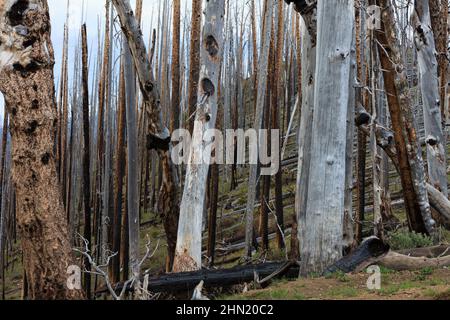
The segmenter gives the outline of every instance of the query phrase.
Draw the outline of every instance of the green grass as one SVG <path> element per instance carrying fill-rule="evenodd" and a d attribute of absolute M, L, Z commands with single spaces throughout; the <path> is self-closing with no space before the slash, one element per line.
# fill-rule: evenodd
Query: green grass
<path fill-rule="evenodd" d="M 328 291 L 328 295 L 332 297 L 336 297 L 351 298 L 358 296 L 359 293 L 358 290 L 352 287 L 335 287 L 337 288 L 332 288 L 332 289 Z"/>
<path fill-rule="evenodd" d="M 433 245 L 433 240 L 428 236 L 420 234 L 414 232 L 410 232 L 407 230 L 402 229 L 388 234 L 387 241 L 393 250 L 400 250 L 414 248 L 427 247 Z"/>
<path fill-rule="evenodd" d="M 336 271 L 338 272 L 328 274 L 324 277 L 327 279 L 335 279 L 341 282 L 348 282 L 350 281 L 350 277 L 348 275 L 341 271 Z"/>

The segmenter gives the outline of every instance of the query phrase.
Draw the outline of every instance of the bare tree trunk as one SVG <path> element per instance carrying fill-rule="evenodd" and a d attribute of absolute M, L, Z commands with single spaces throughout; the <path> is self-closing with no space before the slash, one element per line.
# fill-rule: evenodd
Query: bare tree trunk
<path fill-rule="evenodd" d="M 372 183 L 373 191 L 373 212 L 374 234 L 377 238 L 383 239 L 383 230 L 382 207 L 382 192 L 381 181 L 382 175 L 381 171 L 382 163 L 381 164 L 382 159 L 380 155 L 380 149 L 377 144 L 376 134 L 378 114 L 377 105 L 377 96 L 376 92 L 378 92 L 376 85 L 376 73 L 375 73 L 377 58 L 376 51 L 376 46 L 372 45 L 374 40 L 374 36 L 371 32 L 370 39 L 371 48 L 370 55 L 370 63 L 372 67 L 370 74 L 370 87 L 373 94 L 371 95 L 372 117 L 370 125 L 371 127 L 371 134 L 370 139 L 372 155 L 372 169 L 373 179 Z"/>
<path fill-rule="evenodd" d="M 297 238 L 301 239 L 302 235 L 307 227 L 305 224 L 306 218 L 306 208 L 308 193 L 308 183 L 310 167 L 311 155 L 310 151 L 311 147 L 313 116 L 315 106 L 314 101 L 314 95 L 316 80 L 316 47 L 313 43 L 317 41 L 311 38 L 316 34 L 310 34 L 309 28 L 302 24 L 302 60 L 301 62 L 303 71 L 301 76 L 302 88 L 302 106 L 299 130 L 298 133 L 299 156 L 298 163 L 297 182 L 295 206 L 296 210 L 298 225 L 298 231 Z"/>
<path fill-rule="evenodd" d="M 258 91 L 255 116 L 255 120 L 253 128 L 258 131 L 262 130 L 263 120 L 263 112 L 266 95 L 269 60 L 269 56 L 271 36 L 272 17 L 275 4 L 275 0 L 266 0 L 266 10 L 264 18 L 264 32 L 262 42 L 262 46 L 259 63 L 257 84 L 258 88 Z M 256 191 L 258 176 L 258 165 L 250 165 L 250 173 L 248 193 L 246 213 L 246 243 L 245 254 L 246 258 L 251 258 L 252 252 L 254 217 L 254 208 L 256 196 Z M 258 141 L 261 141 L 261 135 L 260 133 Z"/>
<path fill-rule="evenodd" d="M 169 130 L 163 124 L 158 88 L 154 80 L 152 70 L 148 56 L 146 52 L 141 30 L 132 12 L 129 1 L 112 0 L 121 21 L 122 30 L 127 39 L 133 58 L 138 77 L 143 99 L 145 111 L 148 117 L 148 127 L 146 128 L 147 140 L 147 148 L 150 150 L 154 149 L 158 152 L 162 165 L 162 184 L 160 192 L 158 210 L 163 219 L 168 243 L 168 258 L 167 269 L 171 269 L 173 259 L 175 250 L 178 224 L 178 195 L 177 190 L 178 180 L 177 171 L 171 160 L 170 153 L 171 147 Z M 128 155 L 128 161 L 130 161 L 130 155 Z"/>
<path fill-rule="evenodd" d="M 34 0 L 24 3 L 20 1 L 8 2 L 8 6 L 3 6 L 0 11 L 1 18 L 0 33 L 10 39 L 11 43 L 20 43 L 20 47 L 9 47 L 3 43 L 3 48 L 14 56 L 7 64 L 1 66 L 1 75 L 0 90 L 4 95 L 11 120 L 12 154 L 13 164 L 12 173 L 17 199 L 17 221 L 21 238 L 24 260 L 24 267 L 28 282 L 28 294 L 31 299 L 75 299 L 84 297 L 82 290 L 69 290 L 67 286 L 67 268 L 74 263 L 58 180 L 53 149 L 55 128 L 58 120 L 56 110 L 54 80 L 53 74 L 54 56 L 50 35 L 50 25 L 47 2 Z M 26 37 L 17 32 L 17 24 L 29 29 Z M 30 46 L 24 47 L 24 43 Z"/>
<path fill-rule="evenodd" d="M 88 50 L 86 25 L 84 24 L 81 31 L 82 37 L 82 82 L 83 104 L 83 135 L 84 139 L 83 162 L 83 193 L 84 215 L 84 239 L 88 240 L 89 250 L 92 246 L 91 241 L 91 213 L 90 182 L 90 134 L 89 103 L 89 91 L 88 84 L 89 86 L 88 55 Z M 84 273 L 84 285 L 87 299 L 90 299 L 91 293 L 91 277 L 89 273 L 91 266 L 87 257 L 84 261 L 84 266 L 88 272 Z"/>
<path fill-rule="evenodd" d="M 190 119 L 187 127 L 191 133 L 193 133 L 196 108 L 197 101 L 198 81 L 200 73 L 200 40 L 201 32 L 202 10 L 202 0 L 192 0 L 191 34 L 190 37 L 190 50 L 189 67 L 188 96 L 187 100 L 188 106 L 188 113 L 187 117 Z"/>
<path fill-rule="evenodd" d="M 180 0 L 174 0 L 173 5 L 173 36 L 172 59 L 172 101 L 171 120 L 171 124 L 170 128 L 171 132 L 172 132 L 180 127 L 180 79 L 180 14 Z"/>
<path fill-rule="evenodd" d="M 343 227 L 343 244 L 344 250 L 350 250 L 354 244 L 355 234 L 355 227 L 353 211 L 353 191 L 354 187 L 353 164 L 353 160 L 355 136 L 355 117 L 356 93 L 355 86 L 357 85 L 356 74 L 356 42 L 355 37 L 356 31 L 353 25 L 352 34 L 353 32 L 352 41 L 352 45 L 350 54 L 351 64 L 349 83 L 349 93 L 347 113 L 347 124 L 346 147 L 345 178 L 344 216 Z"/>
<path fill-rule="evenodd" d="M 448 85 L 447 81 L 448 75 L 448 67 L 449 63 L 447 58 L 448 46 L 448 12 L 449 6 L 448 0 L 430 0 L 431 28 L 432 28 L 436 46 L 438 66 L 438 72 L 440 92 L 440 98 L 441 116 L 444 126 L 447 120 L 448 112 L 447 89 Z M 445 141 L 443 145 L 447 145 Z"/>
<path fill-rule="evenodd" d="M 217 213 L 218 207 L 217 205 L 219 193 L 219 182 L 220 178 L 219 173 L 219 168 L 218 164 L 213 164 L 211 168 L 211 175 L 210 198 L 210 212 L 208 224 L 208 242 L 207 255 L 209 259 L 209 267 L 213 267 L 215 260 L 215 248 L 216 242 L 217 220 Z"/>
<path fill-rule="evenodd" d="M 126 112 L 127 134 L 127 143 L 128 153 L 127 170 L 128 172 L 127 177 L 128 181 L 127 185 L 128 211 L 129 245 L 129 260 L 132 275 L 138 279 L 140 274 L 139 263 L 139 205 L 139 196 L 138 155 L 137 117 L 135 108 L 136 102 L 136 89 L 135 84 L 136 79 L 130 49 L 126 41 L 124 39 L 124 73 L 126 88 Z"/>
<path fill-rule="evenodd" d="M 383 70 L 385 89 L 387 95 L 398 158 L 398 163 L 405 201 L 405 205 L 410 228 L 416 232 L 434 234 L 435 230 L 435 222 L 431 216 L 431 212 L 425 185 L 425 175 L 421 151 L 417 138 L 415 126 L 415 119 L 408 98 L 408 87 L 405 70 L 401 58 L 399 41 L 396 33 L 393 9 L 388 0 L 380 0 L 379 3 L 384 10 L 382 17 L 382 30 L 376 31 L 376 37 L 380 46 L 379 50 L 381 65 Z"/>
<path fill-rule="evenodd" d="M 2 130 L 1 150 L 0 159 L 0 210 L 0 214 L 2 218 L 2 220 L 5 214 L 2 209 L 2 200 L 4 196 L 3 193 L 3 181 L 5 173 L 5 167 L 6 153 L 8 141 L 8 130 L 9 132 L 8 124 L 9 124 L 8 120 L 9 116 L 7 112 L 7 108 L 5 105 L 4 112 L 4 116 Z M 3 248 L 0 245 L 0 250 Z M 2 231 L 0 228 L 0 233 L 2 233 Z M 1 256 L 2 252 L 3 251 L 0 251 Z M 0 239 L 1 243 L 2 239 Z"/>
<path fill-rule="evenodd" d="M 296 35 L 297 55 L 297 71 L 296 69 L 298 80 L 298 88 L 296 105 L 295 109 L 302 109 L 299 105 L 301 102 L 302 104 L 304 87 L 305 84 L 303 74 L 304 63 L 303 56 L 303 40 L 302 33 L 301 20 L 298 14 L 293 11 L 293 15 L 295 15 L 296 28 L 295 31 Z M 298 223 L 298 208 L 299 210 L 298 188 L 299 184 L 297 183 L 296 193 L 295 202 L 295 208 L 293 216 L 293 221 L 291 235 L 291 245 L 289 257 L 298 261 L 300 252 L 299 251 Z M 298 148 L 300 145 L 300 141 L 299 137 L 300 133 L 300 126 L 302 119 L 303 115 L 302 110 L 299 110 L 299 124 L 297 132 L 297 142 Z M 287 125 L 289 132 L 291 130 L 289 128 L 291 124 Z M 282 158 L 285 152 L 282 151 Z M 286 150 L 285 149 L 284 145 L 282 150 Z M 297 182 L 299 178 L 297 176 Z"/>
<path fill-rule="evenodd" d="M 69 44 L 68 23 L 69 15 L 67 14 L 66 22 L 64 28 L 64 38 L 63 55 L 63 59 L 62 90 L 62 98 L 61 123 L 60 127 L 61 133 L 60 158 L 59 177 L 62 189 L 63 200 L 63 204 L 67 207 L 66 198 L 66 191 L 67 185 L 66 181 L 67 151 L 67 141 L 68 119 L 68 89 L 68 50 Z M 69 2 L 66 3 L 69 5 Z"/>
<path fill-rule="evenodd" d="M 341 258 L 343 233 L 346 159 L 347 117 L 350 95 L 351 57 L 354 21 L 354 4 L 352 0 L 332 1 L 318 1 L 317 6 L 318 17 L 317 22 L 317 58 L 315 95 L 315 107 L 313 119 L 311 145 L 311 159 L 308 186 L 308 193 L 305 216 L 299 221 L 301 228 L 300 234 L 301 274 L 306 275 L 312 272 L 320 272 Z M 336 103 L 330 105 L 330 100 Z M 328 79 L 335 79 L 331 83 Z"/>
<path fill-rule="evenodd" d="M 112 272 L 113 276 L 112 280 L 116 283 L 120 281 L 120 253 L 121 249 L 120 247 L 122 235 L 121 234 L 122 227 L 123 195 L 123 185 L 125 166 L 125 158 L 126 154 L 125 147 L 126 114 L 127 103 L 124 64 L 124 58 L 122 58 L 119 85 L 119 99 L 118 122 L 118 133 L 116 153 L 115 174 L 115 186 L 116 184 L 113 226 L 113 241 L 112 252 L 119 254 L 113 259 Z"/>
<path fill-rule="evenodd" d="M 358 244 L 362 241 L 362 223 L 364 219 L 365 211 L 365 196 L 366 192 L 365 188 L 366 166 L 367 140 L 367 135 L 359 130 L 357 134 L 358 136 L 356 166 L 357 173 L 356 177 L 357 181 L 357 201 L 355 225 L 355 239 Z M 360 5 L 356 9 L 356 43 L 357 65 L 357 77 L 360 84 L 362 86 L 366 85 L 365 73 L 365 44 L 365 29 L 364 25 L 365 5 L 365 1 L 360 1 Z M 363 98 L 363 94 L 362 90 L 358 90 L 357 99 L 359 103 L 362 103 Z"/>
<path fill-rule="evenodd" d="M 279 116 L 280 112 L 279 93 L 281 94 L 281 79 L 282 74 L 281 70 L 283 62 L 284 30 L 284 0 L 278 0 L 278 15 L 275 20 L 277 23 L 276 50 L 275 55 L 275 66 L 272 87 L 272 129 L 276 130 L 280 130 L 280 118 Z M 278 249 L 284 249 L 285 245 L 284 240 L 284 220 L 282 186 L 282 170 L 280 169 L 275 176 L 275 200 L 277 240 Z M 277 150 L 280 152 L 280 159 L 281 157 L 281 150 Z"/>
<path fill-rule="evenodd" d="M 205 21 L 203 27 L 202 43 L 200 52 L 201 70 L 199 80 L 198 100 L 192 142 L 187 169 L 184 192 L 180 207 L 180 218 L 174 268 L 176 272 L 201 269 L 202 265 L 201 257 L 202 239 L 202 216 L 205 204 L 205 197 L 211 153 L 204 151 L 212 147 L 213 143 L 204 141 L 204 134 L 209 130 L 215 128 L 218 110 L 219 75 L 220 71 L 223 46 L 223 36 L 225 1 L 221 0 L 209 0 L 204 2 Z"/>
<path fill-rule="evenodd" d="M 98 93 L 99 91 L 98 104 L 97 129 L 97 144 L 96 165 L 94 185 L 94 227 L 93 225 L 95 244 L 97 246 L 96 257 L 98 260 L 102 252 L 101 248 L 102 238 L 102 232 L 103 198 L 101 195 L 103 190 L 103 184 L 102 173 L 104 172 L 105 144 L 105 115 L 106 85 L 108 74 L 108 69 L 111 46 L 110 43 L 110 18 L 108 6 L 106 5 L 105 12 L 105 37 L 103 51 L 103 58 L 101 66 L 101 72 Z M 95 285 L 97 285 L 97 276 L 96 278 Z"/>
<path fill-rule="evenodd" d="M 435 55 L 436 51 L 435 41 L 431 27 L 431 20 L 428 0 L 415 1 L 415 13 L 413 16 L 413 22 L 415 29 L 415 43 L 418 54 L 419 69 L 421 90 L 424 104 L 423 108 L 425 132 L 426 136 L 428 173 L 429 181 L 432 185 L 448 197 L 447 177 L 446 173 L 447 169 L 445 145 L 445 138 L 443 133 L 441 112 L 440 107 L 440 97 L 438 73 L 438 63 Z M 445 103 L 444 99 L 441 103 Z"/>

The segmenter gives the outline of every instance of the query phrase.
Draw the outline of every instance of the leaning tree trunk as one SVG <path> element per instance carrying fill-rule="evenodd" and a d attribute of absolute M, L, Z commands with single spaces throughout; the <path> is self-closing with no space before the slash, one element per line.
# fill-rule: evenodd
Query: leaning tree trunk
<path fill-rule="evenodd" d="M 311 135 L 311 153 L 309 179 L 304 182 L 308 184 L 308 192 L 305 215 L 299 221 L 300 235 L 301 273 L 305 275 L 314 272 L 322 272 L 325 268 L 341 258 L 342 254 L 345 187 L 346 172 L 347 111 L 349 106 L 352 45 L 354 21 L 354 4 L 352 0 L 338 0 L 336 1 L 318 1 L 317 6 L 317 44 L 316 83 L 314 95 L 315 105 Z"/>
<path fill-rule="evenodd" d="M 440 95 L 438 73 L 438 64 L 436 56 L 436 49 L 431 22 L 430 12 L 428 0 L 415 1 L 415 12 L 413 22 L 415 30 L 415 43 L 418 55 L 420 80 L 421 89 L 423 101 L 423 110 L 426 139 L 428 166 L 428 175 L 430 183 L 448 197 L 447 177 L 446 173 L 447 169 L 445 145 L 446 143 L 442 126 L 442 121 L 440 105 L 446 101 L 441 99 Z"/>
<path fill-rule="evenodd" d="M 405 201 L 406 211 L 410 228 L 416 232 L 434 234 L 435 228 L 435 222 L 431 216 L 431 211 L 426 190 L 424 166 L 421 151 L 417 137 L 415 125 L 415 119 L 408 96 L 408 86 L 405 69 L 401 57 L 400 44 L 395 27 L 394 12 L 389 0 L 381 0 L 377 2 L 385 9 L 382 14 L 381 29 L 375 32 L 379 47 L 379 54 L 384 77 L 384 83 L 388 101 L 394 135 L 395 144 L 398 157 L 398 165 Z"/>
<path fill-rule="evenodd" d="M 205 207 L 205 198 L 211 153 L 206 151 L 213 147 L 214 142 L 204 141 L 204 135 L 207 131 L 215 128 L 218 110 L 218 101 L 219 79 L 223 46 L 223 36 L 225 0 L 207 0 L 204 4 L 205 21 L 204 22 L 200 53 L 201 70 L 199 79 L 198 98 L 192 143 L 187 169 L 184 192 L 180 207 L 180 216 L 174 268 L 175 272 L 189 271 L 201 269 L 202 233 L 202 217 Z"/>
<path fill-rule="evenodd" d="M 54 146 L 54 136 L 58 120 L 56 109 L 53 71 L 54 55 L 50 35 L 50 24 L 47 1 L 29 0 L 31 1 L 9 1 L 0 8 L 0 32 L 2 39 L 1 53 L 0 90 L 4 95 L 11 121 L 12 153 L 13 164 L 12 173 L 17 199 L 17 223 L 22 244 L 24 269 L 27 279 L 29 297 L 33 299 L 75 299 L 84 297 L 81 290 L 69 290 L 67 286 L 67 268 L 74 263 L 68 235 L 67 227 L 55 163 Z"/>

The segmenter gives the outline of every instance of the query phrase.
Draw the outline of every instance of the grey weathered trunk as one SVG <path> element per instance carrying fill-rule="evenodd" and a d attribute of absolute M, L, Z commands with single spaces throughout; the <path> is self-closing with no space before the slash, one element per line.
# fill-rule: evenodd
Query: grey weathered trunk
<path fill-rule="evenodd" d="M 136 99 L 135 74 L 128 42 L 124 41 L 123 45 L 125 58 L 124 61 L 124 66 L 126 90 L 126 112 L 127 134 L 127 143 L 128 155 L 127 168 L 128 172 L 127 177 L 128 181 L 127 186 L 127 194 L 129 238 L 129 258 L 132 275 L 138 277 L 140 272 L 139 267 L 139 189 L 138 154 L 138 134 L 137 130 Z"/>
<path fill-rule="evenodd" d="M 204 135 L 207 131 L 215 128 L 218 110 L 219 78 L 223 45 L 223 36 L 225 5 L 225 0 L 205 0 L 204 5 L 205 20 L 203 26 L 203 32 L 200 49 L 200 63 L 201 67 L 198 91 L 198 100 L 192 142 L 187 169 L 184 191 L 180 208 L 180 217 L 174 267 L 174 271 L 185 271 L 201 269 L 202 231 L 202 217 L 205 206 L 205 198 L 211 153 L 205 151 L 212 147 L 213 142 L 204 140 Z"/>
<path fill-rule="evenodd" d="M 415 39 L 415 43 L 418 55 L 420 83 L 423 101 L 423 107 L 424 123 L 426 138 L 429 182 L 448 198 L 446 166 L 446 162 L 445 139 L 442 126 L 441 107 L 441 103 L 445 103 L 445 101 L 440 101 L 438 70 L 438 64 L 436 56 L 436 49 L 431 22 L 429 6 L 428 0 L 423 0 L 415 2 L 416 15 L 414 15 Z"/>
<path fill-rule="evenodd" d="M 307 227 L 306 222 L 306 202 L 308 194 L 308 186 L 307 182 L 309 178 L 310 161 L 311 137 L 314 108 L 314 91 L 316 80 L 316 46 L 313 47 L 313 41 L 303 22 L 301 26 L 302 36 L 302 70 L 303 68 L 301 83 L 302 81 L 302 100 L 300 124 L 298 133 L 299 155 L 297 178 L 296 199 L 296 211 L 298 222 L 298 234 L 299 240 L 306 232 Z"/>
<path fill-rule="evenodd" d="M 349 80 L 351 72 L 351 62 L 354 19 L 354 4 L 352 0 L 341 0 L 339 1 L 320 1 L 317 5 L 318 16 L 317 23 L 317 56 L 314 117 L 312 128 L 310 170 L 308 184 L 308 193 L 305 216 L 300 224 L 305 223 L 300 232 L 301 273 L 320 272 L 342 257 L 345 186 L 347 122 L 347 112 L 350 96 Z"/>

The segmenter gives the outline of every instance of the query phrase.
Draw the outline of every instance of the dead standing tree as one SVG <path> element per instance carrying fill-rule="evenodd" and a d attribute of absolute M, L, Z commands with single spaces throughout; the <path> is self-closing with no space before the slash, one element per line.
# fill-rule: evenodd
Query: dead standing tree
<path fill-rule="evenodd" d="M 84 297 L 81 290 L 69 290 L 67 286 L 67 268 L 74 262 L 68 236 L 66 218 L 57 176 L 54 151 L 54 140 L 58 119 L 56 108 L 53 70 L 54 56 L 50 34 L 50 22 L 47 1 L 37 0 L 3 2 L 0 8 L 0 31 L 2 58 L 0 65 L 0 91 L 4 94 L 11 121 L 12 153 L 13 164 L 12 173 L 17 199 L 17 222 L 22 244 L 28 295 L 32 299 L 76 299 Z"/>
<path fill-rule="evenodd" d="M 304 182 L 308 184 L 308 195 L 306 199 L 306 210 L 304 215 L 299 217 L 300 237 L 301 273 L 322 272 L 326 267 L 339 259 L 342 255 L 345 187 L 346 175 L 346 153 L 347 123 L 349 103 L 352 90 L 350 85 L 354 20 L 354 4 L 352 0 L 341 0 L 337 1 L 317 1 L 317 46 L 314 99 L 314 107 L 311 136 L 309 179 Z M 336 79 L 330 83 L 329 79 Z M 336 101 L 330 105 L 329 101 Z"/>
<path fill-rule="evenodd" d="M 381 0 L 376 2 L 382 9 L 381 30 L 376 30 L 375 35 L 379 45 L 378 49 L 384 78 L 384 83 L 390 112 L 395 144 L 398 160 L 398 164 L 404 196 L 406 211 L 410 228 L 417 232 L 435 234 L 435 222 L 431 216 L 431 211 L 426 186 L 424 166 L 416 131 L 414 115 L 410 106 L 406 73 L 400 51 L 400 43 L 398 39 L 392 4 L 387 0 Z"/>
<path fill-rule="evenodd" d="M 271 41 L 272 21 L 274 6 L 276 5 L 274 0 L 266 0 L 264 20 L 262 44 L 257 75 L 257 95 L 255 117 L 253 129 L 254 129 L 260 132 L 263 126 L 264 105 L 266 96 L 268 75 L 270 46 Z M 253 163 L 250 167 L 250 173 L 245 222 L 246 220 L 246 237 L 245 258 L 250 259 L 252 255 L 254 235 L 253 233 L 254 223 L 254 209 L 256 196 L 256 192 L 258 180 L 258 165 Z M 258 141 L 262 140 L 260 135 Z"/>
<path fill-rule="evenodd" d="M 214 148 L 214 142 L 204 140 L 205 132 L 215 128 L 218 110 L 218 101 L 219 79 L 223 46 L 223 35 L 225 8 L 225 0 L 209 0 L 204 2 L 204 11 L 205 17 L 201 42 L 200 57 L 201 70 L 199 79 L 198 98 L 192 142 L 187 169 L 184 192 L 180 208 L 180 217 L 174 269 L 175 272 L 189 271 L 201 269 L 202 233 L 202 221 L 205 204 L 205 198 L 209 169 L 209 165 L 212 155 L 207 151 Z"/>
<path fill-rule="evenodd" d="M 428 166 L 428 175 L 430 183 L 448 198 L 447 174 L 446 153 L 445 148 L 446 142 L 442 125 L 441 103 L 445 104 L 445 100 L 441 101 L 439 88 L 438 67 L 438 62 L 436 56 L 436 47 L 431 24 L 430 8 L 428 0 L 415 1 L 415 14 L 413 14 L 413 23 L 415 31 L 415 43 L 418 55 L 421 92 L 423 99 L 423 110 L 426 139 Z"/>
<path fill-rule="evenodd" d="M 154 79 L 153 73 L 145 46 L 141 30 L 128 0 L 112 0 L 120 19 L 122 30 L 127 40 L 132 56 L 139 82 L 145 109 L 148 118 L 147 137 L 147 149 L 155 149 L 158 153 L 163 167 L 162 184 L 160 193 L 158 210 L 163 218 L 164 225 L 168 242 L 168 247 L 169 265 L 172 265 L 175 250 L 179 216 L 178 205 L 178 197 L 177 190 L 178 180 L 177 171 L 171 160 L 170 152 L 172 147 L 169 131 L 164 125 L 161 108 L 158 87 Z"/>

